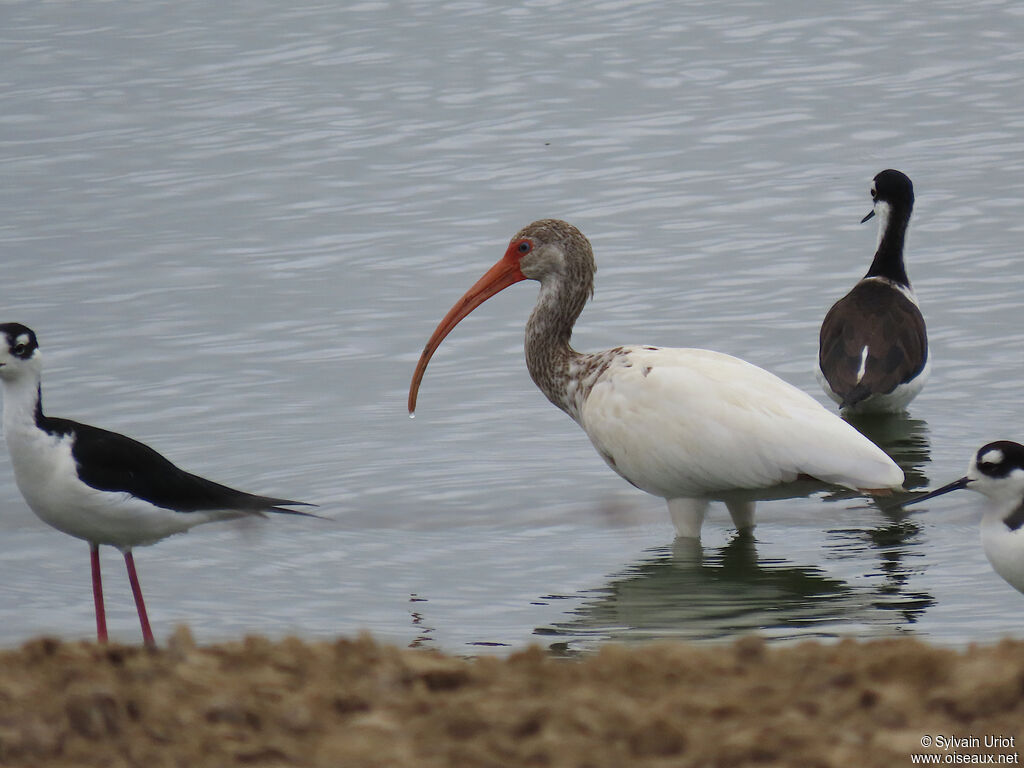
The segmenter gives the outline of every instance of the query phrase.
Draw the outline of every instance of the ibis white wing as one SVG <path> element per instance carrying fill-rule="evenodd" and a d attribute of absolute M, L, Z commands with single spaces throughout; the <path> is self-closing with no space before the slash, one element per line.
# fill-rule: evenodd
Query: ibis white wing
<path fill-rule="evenodd" d="M 765 488 L 795 480 L 802 474 L 822 481 L 857 489 L 899 488 L 904 480 L 903 472 L 880 448 L 802 391 L 766 371 L 737 358 L 708 350 L 638 347 L 626 347 L 599 376 L 580 410 L 580 423 L 603 458 L 618 473 L 643 490 L 666 498 L 697 497 L 734 489 Z"/>

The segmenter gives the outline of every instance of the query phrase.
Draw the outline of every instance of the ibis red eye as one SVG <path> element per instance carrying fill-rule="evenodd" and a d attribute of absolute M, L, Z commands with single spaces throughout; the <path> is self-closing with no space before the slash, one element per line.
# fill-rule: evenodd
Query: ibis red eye
<path fill-rule="evenodd" d="M 532 250 L 533 244 L 528 240 L 523 240 L 518 243 L 517 250 L 520 255 L 524 255 L 528 253 Z"/>

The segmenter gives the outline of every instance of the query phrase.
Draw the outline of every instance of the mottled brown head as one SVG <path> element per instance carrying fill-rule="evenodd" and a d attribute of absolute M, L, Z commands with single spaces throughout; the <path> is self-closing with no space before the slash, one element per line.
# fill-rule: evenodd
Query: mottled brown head
<path fill-rule="evenodd" d="M 443 340 L 460 321 L 486 300 L 514 283 L 527 279 L 539 280 L 543 285 L 570 286 L 573 306 L 567 310 L 574 320 L 585 301 L 593 294 L 593 283 L 596 267 L 590 242 L 577 228 L 561 220 L 545 219 L 536 221 L 519 231 L 511 240 L 503 257 L 475 283 L 451 309 L 439 324 L 425 346 L 418 363 L 410 387 L 408 405 L 409 412 L 414 413 L 419 386 L 431 356 Z"/>
<path fill-rule="evenodd" d="M 519 253 L 521 271 L 525 277 L 543 282 L 548 279 L 555 279 L 570 285 L 582 287 L 587 297 L 592 296 L 596 266 L 590 241 L 576 227 L 564 221 L 555 219 L 542 219 L 534 222 L 520 230 L 512 239 L 508 250 Z"/>

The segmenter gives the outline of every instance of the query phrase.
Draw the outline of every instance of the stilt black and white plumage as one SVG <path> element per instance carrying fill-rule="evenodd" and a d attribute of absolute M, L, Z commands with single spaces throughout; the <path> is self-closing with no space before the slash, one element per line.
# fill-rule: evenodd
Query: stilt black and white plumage
<path fill-rule="evenodd" d="M 249 494 L 184 471 L 150 447 L 124 435 L 66 419 L 50 417 L 43 412 L 41 396 L 41 354 L 35 333 L 23 324 L 0 323 L 0 381 L 3 387 L 3 429 L 18 487 L 32 511 L 48 525 L 90 543 L 98 638 L 102 643 L 107 637 L 99 567 L 99 545 L 111 545 L 123 552 L 146 644 L 154 643 L 139 584 L 132 554 L 133 547 L 148 545 L 203 523 L 271 512 L 309 515 L 286 507 L 311 505 L 286 499 Z"/>
<path fill-rule="evenodd" d="M 825 317 L 820 330 L 817 378 L 827 395 L 848 413 L 881 413 L 902 411 L 922 389 L 930 372 L 930 359 L 925 322 L 906 273 L 903 254 L 906 234 L 914 203 L 913 187 L 909 177 L 891 168 L 878 174 L 872 184 L 873 209 L 862 221 L 877 215 L 879 219 L 879 237 L 875 256 L 867 273 L 847 295 L 834 304 Z"/>

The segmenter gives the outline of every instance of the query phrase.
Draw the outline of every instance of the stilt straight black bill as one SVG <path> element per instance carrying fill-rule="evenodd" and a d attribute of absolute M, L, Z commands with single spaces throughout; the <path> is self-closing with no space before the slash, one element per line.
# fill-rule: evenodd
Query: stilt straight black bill
<path fill-rule="evenodd" d="M 906 502 L 904 502 L 902 506 L 911 504 L 915 504 L 938 497 L 954 491 L 966 488 L 969 482 L 969 478 L 965 476 L 951 483 Z"/>

